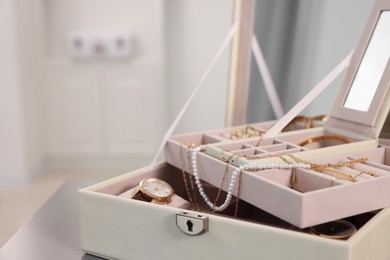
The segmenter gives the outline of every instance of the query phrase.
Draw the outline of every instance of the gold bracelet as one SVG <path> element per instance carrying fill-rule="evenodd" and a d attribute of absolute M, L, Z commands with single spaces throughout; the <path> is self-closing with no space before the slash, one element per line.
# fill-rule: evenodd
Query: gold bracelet
<path fill-rule="evenodd" d="M 292 154 L 286 154 L 286 156 L 288 156 L 293 160 L 296 162 L 310 164 L 312 169 L 316 171 L 321 172 L 326 168 L 335 168 L 350 167 L 354 167 L 356 164 L 361 163 L 365 163 L 368 159 L 368 157 L 363 157 L 345 161 L 344 162 L 330 163 L 324 163 L 320 164 L 316 163 L 313 163 L 303 160 Z"/>
<path fill-rule="evenodd" d="M 321 141 L 330 140 L 335 140 L 340 141 L 345 143 L 349 143 L 353 142 L 348 138 L 344 136 L 338 135 L 322 135 L 324 136 L 320 136 L 309 138 L 297 144 L 300 146 L 305 146 L 312 143 Z"/>

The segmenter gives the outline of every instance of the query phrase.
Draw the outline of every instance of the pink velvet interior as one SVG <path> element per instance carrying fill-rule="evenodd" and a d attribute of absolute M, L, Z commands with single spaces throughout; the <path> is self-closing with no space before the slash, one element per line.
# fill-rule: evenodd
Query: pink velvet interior
<path fill-rule="evenodd" d="M 317 137 L 327 135 L 340 135 L 337 133 L 332 131 L 325 128 L 318 128 L 317 130 L 308 132 L 306 131 L 296 131 L 295 135 L 284 136 L 280 136 L 276 139 L 278 139 L 281 141 L 292 143 L 297 145 L 306 140 Z M 329 139 L 331 140 L 324 140 L 316 142 L 311 143 L 304 146 L 304 148 L 309 149 L 317 149 L 323 147 L 335 146 L 336 145 L 344 144 L 344 142 L 337 140 L 333 140 Z M 351 135 L 346 135 L 352 142 L 361 141 L 361 140 Z"/>
<path fill-rule="evenodd" d="M 264 132 L 271 128 L 274 124 L 276 122 L 272 121 L 267 121 L 269 122 L 262 122 L 253 124 L 243 125 L 216 130 L 209 131 L 206 133 L 212 136 L 222 138 L 226 140 L 232 139 L 236 138 L 233 136 L 242 133 L 240 134 L 245 134 L 245 132 L 251 131 Z M 256 130 L 249 130 L 248 126 L 249 127 L 252 127 Z"/>
<path fill-rule="evenodd" d="M 293 186 L 291 180 L 292 170 L 266 170 L 255 172 L 243 171 L 241 178 L 241 198 L 286 220 L 297 226 L 302 227 L 341 218 L 351 214 L 356 214 L 389 206 L 390 200 L 379 190 L 372 189 L 372 185 L 384 186 L 390 184 L 390 175 L 380 167 L 373 166 L 369 163 L 384 157 L 385 148 L 379 148 L 370 151 L 366 151 L 364 156 L 368 156 L 372 160 L 362 164 L 355 164 L 353 168 L 343 167 L 339 168 L 343 175 L 335 175 L 331 173 L 323 173 L 300 169 L 296 170 L 296 179 Z M 201 178 L 215 185 L 221 180 L 226 164 L 201 152 L 198 161 L 198 167 L 202 173 Z M 350 159 L 359 154 L 351 153 L 344 156 L 330 157 L 315 161 L 317 163 L 336 163 Z M 334 206 L 334 210 L 328 210 L 319 216 L 312 213 L 326 210 L 319 205 L 325 202 Z M 343 202 L 338 197 L 343 196 L 346 201 L 352 200 L 356 197 L 360 197 L 360 203 L 349 203 L 349 207 L 342 206 Z M 371 176 L 367 174 L 359 174 L 364 170 L 374 171 L 376 176 Z M 228 175 L 237 168 L 230 165 Z M 356 182 L 352 182 L 347 176 L 356 177 Z M 372 200 L 372 198 L 379 196 L 384 196 L 379 199 Z M 227 190 L 228 183 L 222 187 Z M 280 203 L 285 206 L 279 208 Z M 361 196 L 362 192 L 366 195 Z"/>
<path fill-rule="evenodd" d="M 311 173 L 306 170 L 296 170 L 297 179 L 292 188 L 291 181 L 292 170 L 267 170 L 269 171 L 249 172 L 244 172 L 241 178 L 241 189 L 239 207 L 239 218 L 246 220 L 254 221 L 296 230 L 302 232 L 302 230 L 292 226 L 276 217 L 270 215 L 259 208 L 256 204 L 258 199 L 262 202 L 264 207 L 278 208 L 290 215 L 300 216 L 299 211 L 303 211 L 310 218 L 310 214 L 301 206 L 304 206 L 303 194 L 310 194 L 316 191 L 343 186 L 343 182 L 335 181 L 331 182 L 331 179 L 324 175 Z M 99 189 L 91 189 L 96 192 L 100 192 L 115 196 L 126 197 L 129 193 L 133 193 L 135 185 L 137 185 L 140 179 L 148 177 L 157 177 L 163 179 L 171 184 L 178 195 L 186 200 L 188 200 L 184 185 L 182 172 L 176 168 L 166 164 L 162 164 L 147 170 L 144 173 L 135 175 L 129 174 L 117 181 L 113 180 L 109 181 L 105 184 L 101 185 Z M 222 184 L 223 189 L 227 188 L 229 184 L 229 177 L 222 183 L 222 175 L 225 170 L 226 164 L 214 165 L 213 171 L 208 171 L 209 164 L 200 159 L 200 164 L 199 166 L 202 178 L 207 179 L 211 182 L 216 181 L 213 185 L 203 183 L 206 192 L 213 201 L 218 191 L 218 187 Z M 221 214 L 230 218 L 234 215 L 236 199 L 234 199 L 228 209 Z M 202 200 L 197 191 L 196 192 L 197 199 L 203 211 L 212 214 Z M 227 195 L 223 191 L 217 204 L 221 204 Z M 228 177 L 236 167 L 230 165 L 228 169 Z M 249 201 L 257 206 L 252 206 L 244 201 Z M 283 215 L 276 214 L 283 219 L 285 219 Z M 267 216 L 266 221 L 263 216 Z"/>
<path fill-rule="evenodd" d="M 357 157 L 363 157 L 367 156 L 370 160 L 362 164 L 357 164 L 352 168 L 343 168 L 337 169 L 343 173 L 325 172 L 320 173 L 310 170 L 295 170 L 295 183 L 291 182 L 293 171 L 289 170 L 270 170 L 255 172 L 242 171 L 240 182 L 240 198 L 251 204 L 301 228 L 385 207 L 390 206 L 390 190 L 384 187 L 390 184 L 390 154 L 384 147 L 360 152 L 325 158 L 315 161 L 315 163 L 335 163 Z M 323 141 L 303 147 L 296 144 L 306 139 L 324 135 L 336 135 L 338 134 L 323 127 L 309 131 L 297 131 L 286 136 L 263 139 L 259 145 L 259 138 L 254 138 L 225 142 L 213 143 L 212 146 L 216 149 L 215 158 L 202 152 L 198 156 L 198 167 L 201 179 L 217 187 L 222 186 L 223 190 L 228 190 L 231 174 L 237 167 L 229 164 L 226 180 L 221 183 L 227 163 L 222 161 L 222 157 L 226 159 L 233 154 L 240 156 L 230 164 L 256 162 L 249 159 L 253 156 L 266 157 L 269 163 L 269 157 L 290 154 L 328 146 L 339 145 L 341 141 L 329 140 Z M 170 164 L 191 173 L 191 155 L 184 144 L 180 147 L 177 137 L 172 137 L 165 148 L 165 158 Z M 198 143 L 204 143 L 205 135 L 201 136 L 196 134 L 192 137 L 197 139 Z M 354 142 L 360 140 L 354 136 L 347 136 Z M 275 162 L 281 163 L 281 158 L 276 158 Z M 329 208 L 319 205 L 328 204 Z M 237 189 L 232 194 L 237 196 Z M 369 172 L 376 175 L 372 177 Z M 355 202 L 358 197 L 359 203 Z M 360 173 L 367 170 L 367 173 Z"/>

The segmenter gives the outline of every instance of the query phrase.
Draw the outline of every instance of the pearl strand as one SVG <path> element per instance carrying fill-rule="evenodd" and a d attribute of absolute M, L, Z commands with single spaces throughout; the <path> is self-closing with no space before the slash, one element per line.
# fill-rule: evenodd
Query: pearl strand
<path fill-rule="evenodd" d="M 214 205 L 210 200 L 206 193 L 205 194 L 204 189 L 200 179 L 197 167 L 197 154 L 201 149 L 200 145 L 197 147 L 192 149 L 192 158 L 191 156 L 192 168 L 193 174 L 195 178 L 195 182 L 198 188 L 198 190 L 205 202 L 213 211 L 222 211 L 226 209 L 229 205 L 231 201 L 233 192 L 237 179 L 237 177 L 242 170 L 253 170 L 257 171 L 258 170 L 273 169 L 277 168 L 278 169 L 283 169 L 302 168 L 307 169 L 311 168 L 311 164 L 299 163 L 279 163 L 257 164 L 247 164 L 239 166 L 238 168 L 234 170 L 231 176 L 230 182 L 227 194 L 224 203 L 219 206 Z"/>

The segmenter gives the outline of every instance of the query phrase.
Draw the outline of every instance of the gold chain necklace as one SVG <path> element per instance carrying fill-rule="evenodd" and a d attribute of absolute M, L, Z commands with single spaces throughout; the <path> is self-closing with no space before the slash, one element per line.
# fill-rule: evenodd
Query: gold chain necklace
<path fill-rule="evenodd" d="M 356 176 L 339 171 L 338 168 L 347 167 L 353 167 L 358 163 L 363 163 L 367 161 L 369 157 L 363 157 L 343 162 L 333 163 L 327 163 L 323 164 L 311 163 L 303 160 L 291 154 L 287 154 L 286 156 L 288 156 L 294 160 L 296 162 L 298 162 L 310 164 L 310 169 L 318 172 L 323 173 L 328 175 L 333 173 L 339 176 L 343 177 L 343 179 L 348 180 L 352 182 L 356 182 L 357 180 L 356 178 L 362 174 L 364 173 L 362 173 Z M 293 175 L 292 180 L 292 185 L 296 180 L 296 176 Z M 286 160 L 282 155 L 280 156 L 279 156 L 282 160 Z M 366 173 L 372 176 L 376 176 L 374 174 L 368 173 Z"/>
<path fill-rule="evenodd" d="M 236 156 L 235 154 L 230 155 L 228 158 L 225 158 L 224 152 L 225 151 L 221 150 L 221 160 L 228 164 L 226 165 L 225 169 L 220 186 L 218 190 L 217 196 L 214 202 L 214 207 L 215 207 L 217 203 L 221 193 L 226 177 L 227 173 L 230 163 Z M 240 184 L 241 174 L 238 175 L 237 184 L 237 193 L 235 207 L 234 214 L 234 218 L 237 218 L 238 212 L 239 203 L 240 197 L 239 198 L 240 192 Z"/>
<path fill-rule="evenodd" d="M 316 171 L 321 172 L 325 169 L 328 168 L 334 168 L 349 167 L 353 167 L 355 164 L 360 163 L 365 163 L 368 159 L 368 157 L 363 157 L 346 161 L 344 162 L 332 163 L 328 163 L 320 164 L 308 162 L 297 157 L 292 154 L 288 154 L 285 156 L 288 156 L 294 160 L 294 161 L 302 163 L 308 164 L 312 167 L 309 169 L 312 169 Z"/>

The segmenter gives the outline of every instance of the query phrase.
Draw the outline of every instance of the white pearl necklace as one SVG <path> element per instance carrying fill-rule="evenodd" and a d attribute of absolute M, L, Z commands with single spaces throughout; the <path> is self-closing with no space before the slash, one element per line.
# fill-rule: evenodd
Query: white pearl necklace
<path fill-rule="evenodd" d="M 231 201 L 232 197 L 233 190 L 236 183 L 237 177 L 242 170 L 256 170 L 273 169 L 277 168 L 278 169 L 283 169 L 302 168 L 307 169 L 311 167 L 311 164 L 299 163 L 279 163 L 257 164 L 248 164 L 242 165 L 233 171 L 232 176 L 231 174 L 230 182 L 226 198 L 223 204 L 219 206 L 214 205 L 210 200 L 204 191 L 203 186 L 200 179 L 197 167 L 197 154 L 201 149 L 200 145 L 197 147 L 192 149 L 192 168 L 193 174 L 195 178 L 195 182 L 198 188 L 200 194 L 208 206 L 214 211 L 222 211 L 226 209 L 229 205 Z"/>

